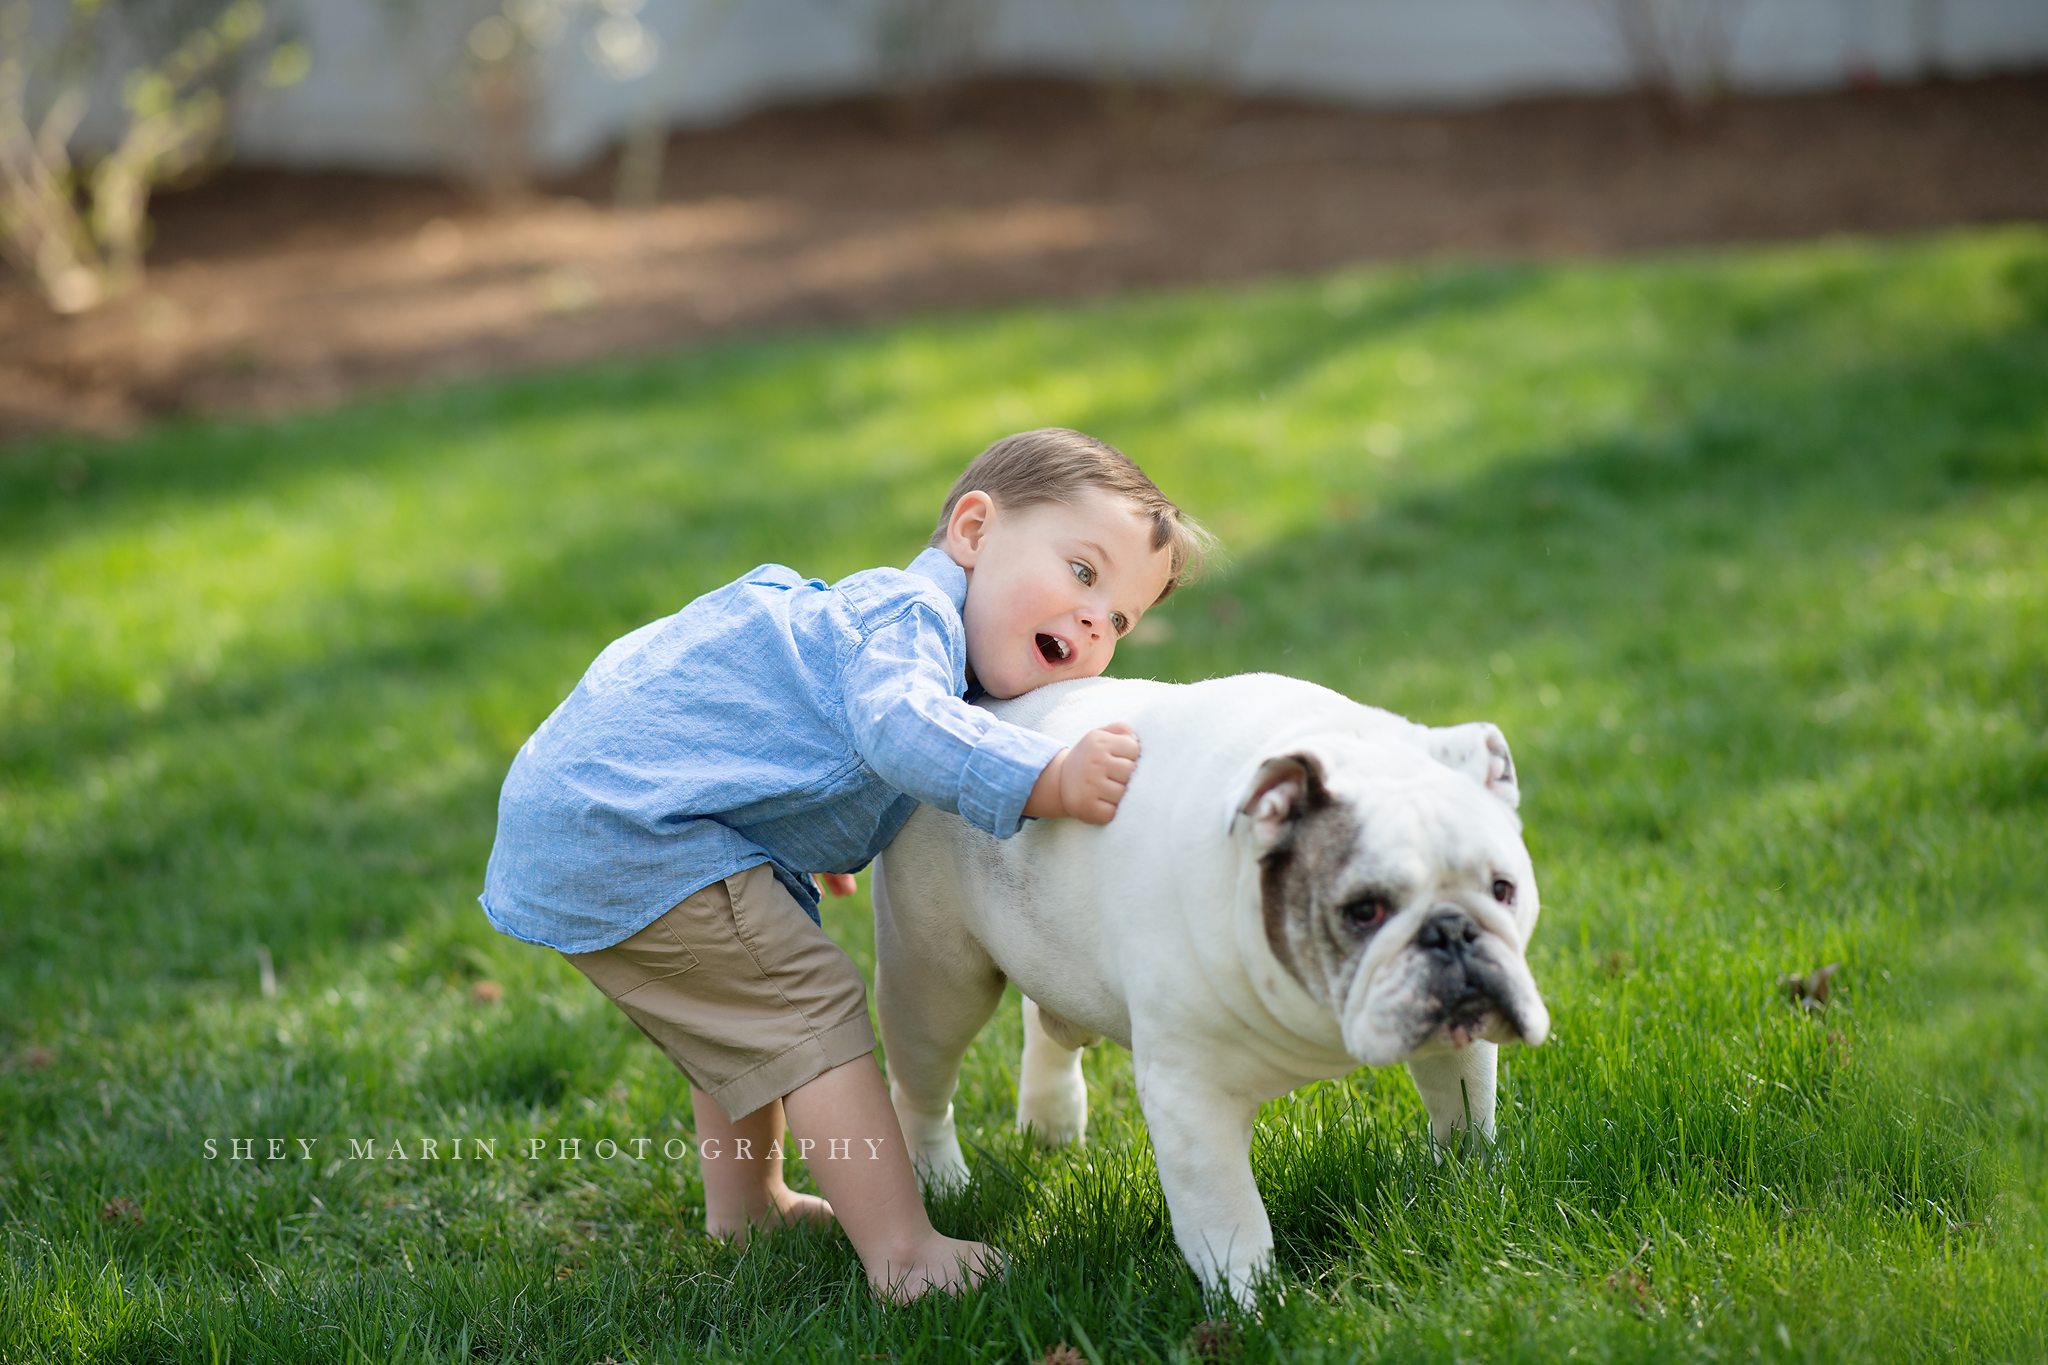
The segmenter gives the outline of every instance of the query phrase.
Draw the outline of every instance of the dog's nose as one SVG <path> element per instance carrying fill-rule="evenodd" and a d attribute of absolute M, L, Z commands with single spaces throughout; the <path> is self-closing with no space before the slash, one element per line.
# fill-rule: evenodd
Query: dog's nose
<path fill-rule="evenodd" d="M 1418 947 L 1445 962 L 1460 960 L 1465 956 L 1468 946 L 1478 938 L 1480 932 L 1476 923 L 1463 910 L 1445 909 L 1435 913 L 1423 924 L 1415 940 Z"/>

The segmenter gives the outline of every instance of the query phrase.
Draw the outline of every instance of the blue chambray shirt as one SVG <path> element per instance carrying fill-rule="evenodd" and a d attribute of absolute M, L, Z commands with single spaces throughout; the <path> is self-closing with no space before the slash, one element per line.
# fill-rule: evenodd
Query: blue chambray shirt
<path fill-rule="evenodd" d="M 493 926 L 511 936 L 576 954 L 621 943 L 702 887 L 765 861 L 815 921 L 817 896 L 809 871 L 857 871 L 888 845 L 920 801 L 958 814 L 1000 838 L 1017 831 L 1033 784 L 1060 746 L 1037 733 L 1003 722 L 966 702 L 965 573 L 943 551 L 928 548 L 905 570 L 874 568 L 829 585 L 769 564 L 612 643 L 516 755 L 501 792 L 497 833 L 480 900 Z"/>

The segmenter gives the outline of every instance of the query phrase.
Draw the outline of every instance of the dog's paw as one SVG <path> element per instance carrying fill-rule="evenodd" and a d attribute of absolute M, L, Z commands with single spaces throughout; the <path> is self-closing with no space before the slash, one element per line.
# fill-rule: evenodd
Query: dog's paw
<path fill-rule="evenodd" d="M 1085 1089 L 1077 1100 L 1064 1096 L 1020 1096 L 1017 1121 L 1018 1131 L 1030 1134 L 1041 1144 L 1055 1148 L 1082 1143 L 1085 1139 L 1087 1109 Z"/>
<path fill-rule="evenodd" d="M 913 1159 L 913 1167 L 922 1193 L 926 1196 L 953 1192 L 964 1188 L 971 1180 L 971 1173 L 955 1140 L 951 1145 L 951 1150 L 919 1155 Z"/>
<path fill-rule="evenodd" d="M 1074 1052 L 1072 1065 L 1056 1070 L 1034 1068 L 1027 1063 L 1020 1081 L 1017 1112 L 1017 1130 L 1031 1134 L 1041 1143 L 1050 1147 L 1061 1147 L 1084 1142 L 1088 1108 L 1086 1087 L 1079 1065 L 1079 1054 Z"/>
<path fill-rule="evenodd" d="M 909 1158 L 923 1190 L 927 1193 L 960 1188 L 968 1182 L 970 1175 L 958 1138 L 951 1104 L 937 1114 L 921 1111 L 910 1103 L 899 1087 L 891 1083 L 891 1097 L 906 1144 Z"/>

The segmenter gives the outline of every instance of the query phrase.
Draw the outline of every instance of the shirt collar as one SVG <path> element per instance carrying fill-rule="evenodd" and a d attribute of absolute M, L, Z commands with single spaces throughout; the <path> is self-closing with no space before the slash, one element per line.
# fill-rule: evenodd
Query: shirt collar
<path fill-rule="evenodd" d="M 933 547 L 923 550 L 909 565 L 907 571 L 927 578 L 939 586 L 949 596 L 957 612 L 963 612 L 968 585 L 967 573 L 942 549 Z"/>

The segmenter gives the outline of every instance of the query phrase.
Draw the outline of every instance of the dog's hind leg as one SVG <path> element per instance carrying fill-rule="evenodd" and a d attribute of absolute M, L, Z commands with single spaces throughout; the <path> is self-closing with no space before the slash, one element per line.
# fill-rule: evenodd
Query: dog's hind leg
<path fill-rule="evenodd" d="M 876 945 L 875 994 L 892 1100 L 914 1167 L 925 1190 L 959 1188 L 970 1176 L 955 1130 L 952 1101 L 964 1052 L 999 1004 L 1005 981 L 993 961 L 967 933 L 956 913 L 935 913 L 931 898 L 948 890 L 943 877 L 902 878 L 902 896 L 892 897 L 890 867 L 903 857 L 893 849 L 877 862 L 873 881 Z"/>
<path fill-rule="evenodd" d="M 1032 1131 L 1041 1142 L 1055 1146 L 1081 1142 L 1084 1138 L 1087 1114 L 1087 1095 L 1082 1070 L 1082 1049 L 1100 1039 L 1043 1010 L 1028 997 L 1023 1000 L 1024 1042 L 1018 1090 L 1017 1123 L 1019 1131 Z"/>

